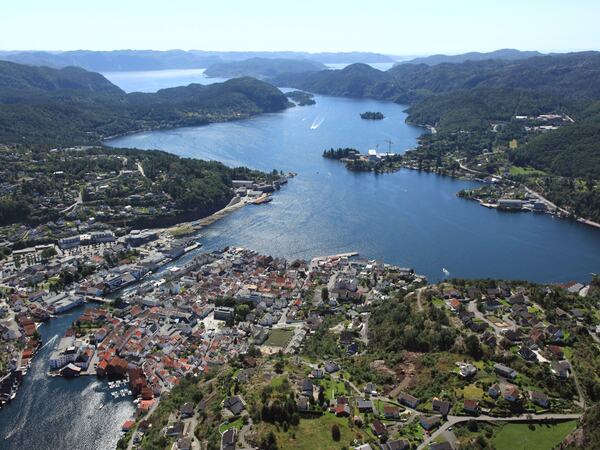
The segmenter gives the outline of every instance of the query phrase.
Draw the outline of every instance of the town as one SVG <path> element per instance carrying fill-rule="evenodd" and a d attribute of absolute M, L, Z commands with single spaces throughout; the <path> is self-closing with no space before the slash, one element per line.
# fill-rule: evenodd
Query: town
<path fill-rule="evenodd" d="M 10 401 L 40 343 L 36 324 L 73 307 L 85 308 L 54 347 L 48 363 L 51 376 L 96 376 L 106 381 L 110 396 L 105 403 L 127 396 L 136 406 L 136 415 L 124 423 L 120 448 L 146 448 L 159 442 L 176 448 L 304 448 L 299 444 L 308 440 L 313 448 L 400 449 L 416 448 L 451 449 L 485 433 L 493 439 L 503 431 L 502 423 L 572 424 L 582 415 L 588 401 L 598 394 L 598 385 L 592 381 L 600 366 L 598 355 L 597 283 L 540 286 L 513 282 L 448 282 L 432 285 L 413 271 L 349 253 L 303 261 L 288 261 L 239 248 L 203 253 L 180 265 L 174 262 L 183 249 L 176 238 L 153 231 L 133 231 L 123 239 L 96 245 L 119 262 L 111 269 L 77 271 L 81 278 L 65 280 L 55 293 L 34 290 L 31 283 L 8 271 L 10 291 L 3 303 L 2 339 L 5 373 L 2 383 L 3 402 Z M 57 250 L 56 258 L 69 258 L 74 269 L 79 257 L 99 263 L 99 258 L 69 253 L 74 247 Z M 159 269 L 165 261 L 173 262 L 165 270 Z"/>

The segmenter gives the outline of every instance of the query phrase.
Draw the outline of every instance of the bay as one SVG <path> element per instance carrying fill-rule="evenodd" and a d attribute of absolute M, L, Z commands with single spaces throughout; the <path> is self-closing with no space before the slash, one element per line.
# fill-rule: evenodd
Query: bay
<path fill-rule="evenodd" d="M 391 174 L 352 173 L 341 164 L 321 157 L 323 150 L 332 147 L 353 147 L 365 152 L 371 148 L 388 151 L 387 139 L 393 142 L 392 151 L 401 152 L 416 145 L 416 140 L 423 130 L 406 124 L 404 106 L 386 102 L 316 96 L 317 105 L 293 108 L 281 113 L 258 116 L 248 120 L 198 127 L 141 133 L 112 140 L 109 146 L 164 150 L 181 156 L 220 161 L 230 166 L 243 165 L 258 169 L 291 171 L 299 173 L 268 205 L 247 207 L 205 229 L 203 243 L 206 249 L 237 245 L 288 258 L 303 258 L 348 251 L 359 251 L 363 256 L 411 267 L 434 282 L 443 279 L 446 269 L 452 277 L 525 279 L 542 282 L 584 281 L 600 269 L 600 230 L 543 214 L 502 212 L 486 209 L 473 202 L 458 198 L 455 193 L 475 183 L 407 170 Z M 359 114 L 365 111 L 382 111 L 386 118 L 381 121 L 360 120 Z"/>

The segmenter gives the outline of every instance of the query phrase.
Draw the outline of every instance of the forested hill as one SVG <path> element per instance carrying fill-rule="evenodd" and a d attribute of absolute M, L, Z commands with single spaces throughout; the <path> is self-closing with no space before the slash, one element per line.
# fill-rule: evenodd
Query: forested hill
<path fill-rule="evenodd" d="M 420 57 L 409 60 L 399 62 L 398 65 L 403 64 L 425 64 L 430 66 L 443 63 L 461 63 L 467 61 L 496 60 L 517 60 L 530 58 L 536 56 L 541 56 L 542 53 L 535 51 L 521 51 L 514 49 L 501 49 L 496 51 L 481 53 L 483 52 L 471 52 L 455 55 L 438 54 L 424 57 Z"/>
<path fill-rule="evenodd" d="M 231 77 L 250 76 L 255 77 L 260 79 L 273 78 L 285 73 L 298 73 L 323 70 L 327 67 L 321 63 L 313 61 L 301 59 L 290 59 L 253 58 L 240 61 L 225 62 L 217 63 L 208 67 L 204 74 L 211 77 Z"/>
<path fill-rule="evenodd" d="M 207 86 L 197 85 L 162 90 L 154 94 L 125 93 L 99 74 L 76 68 L 55 69 L 34 67 L 2 62 L 0 66 L 0 143 L 19 143 L 31 145 L 57 146 L 100 143 L 104 137 L 139 130 L 146 129 L 196 125 L 242 118 L 265 112 L 279 111 L 291 106 L 286 97 L 274 86 L 252 78 L 241 78 Z"/>
<path fill-rule="evenodd" d="M 515 163 L 524 166 L 532 166 L 552 173 L 571 178 L 579 177 L 584 178 L 593 185 L 593 180 L 600 180 L 600 101 L 593 103 L 579 114 L 578 122 L 553 131 L 541 134 L 530 140 L 527 145 L 516 151 L 513 158 Z M 596 199 L 596 211 L 600 211 L 600 194 Z"/>
<path fill-rule="evenodd" d="M 0 95 L 2 100 L 20 93 L 30 95 L 63 90 L 87 92 L 92 93 L 123 94 L 123 91 L 98 73 L 91 72 L 75 67 L 67 67 L 59 70 L 46 67 L 35 67 L 12 63 L 0 60 Z"/>
<path fill-rule="evenodd" d="M 327 95 L 335 95 L 353 97 L 364 97 L 408 103 L 412 103 L 432 95 L 476 88 L 510 88 L 557 94 L 575 100 L 586 100 L 600 98 L 600 52 L 582 52 L 569 54 L 536 57 L 515 61 L 488 60 L 482 61 L 468 61 L 457 64 L 445 63 L 432 66 L 424 64 L 404 64 L 398 65 L 384 72 L 363 64 L 354 64 L 338 71 L 322 71 L 314 73 L 282 75 L 274 80 L 277 85 L 291 87 Z"/>

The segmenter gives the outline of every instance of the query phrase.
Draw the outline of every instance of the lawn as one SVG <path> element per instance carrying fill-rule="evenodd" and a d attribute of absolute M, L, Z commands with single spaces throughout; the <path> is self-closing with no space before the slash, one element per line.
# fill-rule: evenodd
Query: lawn
<path fill-rule="evenodd" d="M 325 392 L 325 398 L 329 400 L 341 395 L 348 395 L 349 393 L 345 387 L 345 383 L 338 379 L 334 379 L 331 377 L 327 377 L 317 381 L 317 383 L 324 388 Z"/>
<path fill-rule="evenodd" d="M 194 228 L 189 224 L 185 224 L 180 226 L 169 229 L 169 233 L 175 238 L 177 238 L 190 235 L 194 232 Z"/>
<path fill-rule="evenodd" d="M 545 425 L 535 424 L 533 431 L 527 424 L 507 424 L 494 436 L 493 443 L 497 450 L 550 450 L 564 439 L 576 426 L 577 421 L 570 421 L 552 425 Z"/>
<path fill-rule="evenodd" d="M 289 342 L 293 336 L 293 331 L 285 329 L 273 329 L 269 334 L 268 338 L 264 344 L 264 345 L 268 346 L 277 347 L 285 347 Z"/>
<path fill-rule="evenodd" d="M 344 447 L 348 448 L 352 446 L 352 441 L 356 438 L 356 434 L 348 427 L 348 418 L 339 418 L 329 413 L 327 413 L 321 417 L 316 419 L 302 419 L 297 427 L 291 427 L 288 432 L 280 432 L 276 433 L 279 448 L 293 450 L 312 450 L 316 449 L 329 450 L 337 450 Z M 333 441 L 332 437 L 331 428 L 333 424 L 338 424 L 341 434 L 341 439 L 337 442 Z M 358 434 L 365 431 L 357 430 Z"/>
<path fill-rule="evenodd" d="M 432 300 L 433 305 L 441 309 L 445 308 L 446 304 L 444 300 L 439 298 L 436 298 Z"/>
<path fill-rule="evenodd" d="M 484 393 L 482 389 L 473 384 L 465 386 L 463 390 L 458 389 L 456 394 L 462 394 L 464 399 L 479 400 L 483 399 L 482 398 Z"/>
<path fill-rule="evenodd" d="M 232 422 L 220 424 L 222 425 L 219 427 L 219 431 L 221 434 L 223 433 L 227 430 L 232 428 L 236 428 L 238 431 L 243 427 L 243 423 L 241 418 L 238 418 Z"/>
<path fill-rule="evenodd" d="M 528 168 L 513 166 L 511 166 L 510 171 L 510 175 L 514 175 L 535 176 L 542 176 L 546 175 L 546 173 L 532 168 Z"/>

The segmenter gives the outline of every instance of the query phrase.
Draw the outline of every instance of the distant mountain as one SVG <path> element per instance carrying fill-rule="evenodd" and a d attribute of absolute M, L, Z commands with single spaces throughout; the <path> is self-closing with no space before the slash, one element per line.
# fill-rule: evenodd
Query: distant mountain
<path fill-rule="evenodd" d="M 314 61 L 326 64 L 330 64 L 373 63 L 387 63 L 396 61 L 392 56 L 377 53 L 363 52 L 325 52 L 315 53 L 287 51 L 276 51 L 270 52 L 266 51 L 260 52 L 216 52 L 196 50 L 190 50 L 190 53 L 202 56 L 215 56 L 225 61 L 236 61 L 253 58 L 286 59 L 302 59 Z"/>
<path fill-rule="evenodd" d="M 348 63 L 363 62 L 367 63 L 386 62 L 391 62 L 395 60 L 389 56 L 373 53 L 354 52 L 340 53 L 275 52 L 219 52 L 195 50 L 190 51 L 176 50 L 163 51 L 145 50 L 130 50 L 98 51 L 78 50 L 62 52 L 34 51 L 0 51 L 0 59 L 22 64 L 59 68 L 70 66 L 77 66 L 88 70 L 100 72 L 205 68 L 220 62 L 239 61 L 254 58 L 310 60 L 319 63 Z"/>
<path fill-rule="evenodd" d="M 514 49 L 501 49 L 495 51 L 483 53 L 479 52 L 472 52 L 455 55 L 448 55 L 440 54 L 416 58 L 399 62 L 395 65 L 408 64 L 425 64 L 431 66 L 443 63 L 461 63 L 467 61 L 498 60 L 517 60 L 530 58 L 536 56 L 542 56 L 542 53 L 535 51 L 521 51 Z"/>
<path fill-rule="evenodd" d="M 101 75 L 78 68 L 53 69 L 28 66 L 0 61 L 0 142 L 48 146 L 100 143 L 105 137 L 143 129 L 166 128 L 180 126 L 190 126 L 242 118 L 265 112 L 274 112 L 287 108 L 290 104 L 285 95 L 272 85 L 252 78 L 239 78 L 207 86 L 192 84 L 188 86 L 162 90 L 155 93 L 135 93 L 127 94 L 112 84 Z"/>
<path fill-rule="evenodd" d="M 134 71 L 172 69 L 204 68 L 219 61 L 220 57 L 209 55 L 203 56 L 180 50 L 161 51 L 141 50 L 95 51 L 77 50 L 79 51 L 57 52 L 33 51 L 6 54 L 0 57 L 11 62 L 30 65 L 39 65 L 57 68 L 69 66 L 77 66 L 88 70 L 100 72 L 123 71 Z"/>
<path fill-rule="evenodd" d="M 274 80 L 275 84 L 327 95 L 334 95 L 350 97 L 366 97 L 409 104 L 432 95 L 477 88 L 503 88 L 520 89 L 566 96 L 574 100 L 583 100 L 593 98 L 600 98 L 600 52 L 582 52 L 576 53 L 535 57 L 522 60 L 511 61 L 499 60 L 469 61 L 461 63 L 446 63 L 430 66 L 423 64 L 404 64 L 398 65 L 384 72 L 363 64 L 353 64 L 342 70 L 331 70 L 301 74 L 284 74 Z"/>
<path fill-rule="evenodd" d="M 366 64 L 357 63 L 340 70 L 327 70 L 309 73 L 283 74 L 273 80 L 277 86 L 292 87 L 325 95 L 348 97 L 387 99 L 393 98 L 396 92 L 390 84 L 391 80 L 387 73 L 376 69 Z"/>
<path fill-rule="evenodd" d="M 325 70 L 326 66 L 318 62 L 302 59 L 281 59 L 259 58 L 253 58 L 240 61 L 224 62 L 213 64 L 206 69 L 205 74 L 210 77 L 222 77 L 227 78 L 245 76 L 249 76 L 261 79 L 270 79 L 285 73 L 298 73 Z"/>

